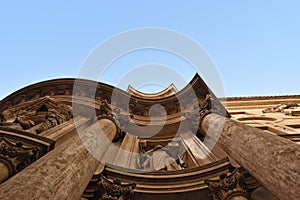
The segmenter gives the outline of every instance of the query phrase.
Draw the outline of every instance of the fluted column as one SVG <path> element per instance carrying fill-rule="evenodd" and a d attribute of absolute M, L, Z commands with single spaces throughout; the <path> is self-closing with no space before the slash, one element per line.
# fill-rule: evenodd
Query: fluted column
<path fill-rule="evenodd" d="M 113 123 L 108 119 L 103 118 L 89 127 L 82 133 L 80 139 L 78 135 L 75 135 L 66 142 L 62 144 L 52 151 L 7 181 L 0 185 L 0 199 L 3 200 L 20 199 L 24 200 L 41 199 L 67 199 L 74 200 L 79 199 L 99 164 L 99 160 L 110 144 L 109 142 L 103 142 L 103 136 L 107 137 L 108 141 L 112 141 L 117 133 L 117 128 L 110 129 L 110 127 Z M 97 159 L 86 149 L 86 145 L 94 146 L 98 150 L 97 155 Z M 103 131 L 104 135 L 99 133 L 99 124 Z M 82 139 L 85 141 L 85 145 L 83 144 Z M 88 139 L 81 138 L 84 137 Z"/>
<path fill-rule="evenodd" d="M 298 200 L 300 195 L 300 145 L 283 138 L 271 134 L 266 132 L 232 120 L 217 114 L 211 113 L 203 117 L 201 121 L 201 128 L 202 132 L 206 133 L 209 137 L 216 138 L 218 144 L 234 159 L 254 177 L 266 188 L 277 197 L 281 199 Z"/>

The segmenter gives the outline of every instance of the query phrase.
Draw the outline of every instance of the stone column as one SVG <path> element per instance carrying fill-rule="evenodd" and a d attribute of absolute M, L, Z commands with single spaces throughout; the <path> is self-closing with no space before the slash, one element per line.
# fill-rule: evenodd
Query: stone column
<path fill-rule="evenodd" d="M 251 192 L 251 200 L 262 200 L 260 199 L 267 200 L 280 200 L 277 198 L 271 193 L 266 189 L 263 187 L 261 186 L 255 189 L 255 190 Z"/>
<path fill-rule="evenodd" d="M 115 126 L 109 129 L 111 125 L 116 124 L 109 119 L 102 119 L 90 126 L 82 133 L 80 138 L 76 135 L 47 154 L 7 181 L 0 185 L 0 199 L 3 200 L 20 199 L 24 200 L 39 199 L 66 199 L 75 200 L 80 198 L 87 185 L 94 173 L 99 163 L 98 159 L 94 158 L 92 154 L 88 151 L 82 141 L 88 142 L 99 150 L 97 147 L 100 147 L 100 152 L 96 153 L 99 157 L 105 153 L 105 151 L 110 143 L 103 142 L 103 135 L 107 137 L 106 140 L 112 141 L 116 135 L 118 130 Z M 99 133 L 99 124 L 103 131 L 104 135 Z M 86 139 L 81 138 L 86 137 Z"/>
<path fill-rule="evenodd" d="M 1 171 L 0 176 L 0 184 L 4 181 L 9 178 L 10 174 L 9 168 L 2 162 L 0 162 L 0 173 Z"/>
<path fill-rule="evenodd" d="M 217 114 L 211 113 L 202 117 L 200 126 L 202 132 L 213 138 L 217 138 L 217 144 L 221 146 L 224 150 L 254 177 L 267 189 L 279 199 L 299 200 L 300 194 L 300 145 L 286 139 L 271 134 L 266 132 L 232 120 Z"/>

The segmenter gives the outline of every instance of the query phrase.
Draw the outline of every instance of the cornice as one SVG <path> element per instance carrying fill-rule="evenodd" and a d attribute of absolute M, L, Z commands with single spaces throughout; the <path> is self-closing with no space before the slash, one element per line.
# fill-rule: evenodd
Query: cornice
<path fill-rule="evenodd" d="M 112 96 L 116 97 L 117 101 L 112 104 L 116 107 L 127 110 L 129 106 L 129 112 L 137 123 L 142 125 L 147 123 L 149 120 L 149 111 L 152 105 L 159 104 L 166 110 L 167 116 L 167 123 L 173 123 L 180 122 L 182 110 L 190 110 L 197 100 L 197 102 L 204 99 L 209 92 L 214 98 L 216 98 L 198 74 L 196 74 L 189 84 L 181 90 L 174 94 L 167 96 L 163 96 L 159 98 L 153 98 L 151 97 L 138 95 L 134 93 L 130 94 L 127 92 L 107 84 L 84 79 L 64 78 L 45 81 L 25 87 L 13 93 L 0 101 L 0 112 L 1 112 L 8 108 L 43 97 L 48 96 L 54 99 L 59 100 L 68 104 L 72 104 L 72 99 L 74 99 L 80 104 L 94 109 L 98 107 L 102 100 L 106 99 L 110 104 Z M 76 91 L 73 91 L 74 87 L 76 83 Z M 161 113 L 157 113 L 158 117 Z"/>
<path fill-rule="evenodd" d="M 107 176 L 112 179 L 117 178 L 125 181 L 128 180 L 137 183 L 136 192 L 149 193 L 157 194 L 158 193 L 174 193 L 192 191 L 208 188 L 204 182 L 208 177 L 217 177 L 221 174 L 229 172 L 232 166 L 227 158 L 221 160 L 187 170 L 171 171 L 162 172 L 138 173 L 135 171 L 131 172 L 126 169 L 115 166 L 109 166 L 103 171 Z"/>

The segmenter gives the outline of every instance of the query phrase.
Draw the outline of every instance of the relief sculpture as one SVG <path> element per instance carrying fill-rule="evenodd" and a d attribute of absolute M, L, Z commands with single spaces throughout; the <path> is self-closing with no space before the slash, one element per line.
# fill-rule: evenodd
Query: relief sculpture
<path fill-rule="evenodd" d="M 10 173 L 9 174 L 5 179 L 17 173 L 32 163 L 36 160 L 36 155 L 38 151 L 38 147 L 27 147 L 21 142 L 17 142 L 15 143 L 9 140 L 4 137 L 0 137 L 0 163 L 5 163 L 5 165 L 7 169 Z M 0 182 L 1 182 L 5 180 L 0 180 Z"/>
<path fill-rule="evenodd" d="M 280 103 L 280 104 L 273 107 L 268 107 L 261 111 L 264 113 L 274 113 L 279 112 L 283 113 L 287 115 L 300 115 L 300 105 L 296 103 L 292 102 L 282 102 L 284 103 Z"/>
<path fill-rule="evenodd" d="M 26 104 L 4 110 L 0 115 L 0 126 L 7 127 L 13 129 L 30 132 L 31 133 L 36 133 L 38 134 L 44 131 L 63 123 L 64 122 L 70 120 L 72 117 L 72 108 L 69 106 L 55 101 L 49 97 L 42 97 L 44 98 L 37 99 L 30 103 L 31 104 Z"/>

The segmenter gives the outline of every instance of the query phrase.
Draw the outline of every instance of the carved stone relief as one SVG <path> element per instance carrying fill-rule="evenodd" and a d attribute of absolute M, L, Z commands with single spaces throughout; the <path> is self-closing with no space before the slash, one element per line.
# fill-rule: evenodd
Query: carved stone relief
<path fill-rule="evenodd" d="M 147 150 L 146 151 L 143 147 L 147 142 L 142 140 L 140 143 L 140 153 L 137 161 L 138 161 L 137 165 L 140 169 L 150 171 L 172 171 L 181 170 L 187 168 L 183 158 L 185 156 L 180 154 L 179 144 L 176 142 L 169 143 L 169 144 L 163 147 L 162 145 L 158 144 L 151 148 Z"/>
<path fill-rule="evenodd" d="M 279 112 L 283 113 L 287 115 L 300 115 L 300 105 L 296 103 L 290 102 L 283 102 L 285 103 L 280 103 L 279 105 L 272 107 L 266 108 L 263 110 L 261 111 L 264 113 L 274 113 Z"/>
<path fill-rule="evenodd" d="M 72 118 L 72 109 L 70 106 L 62 104 L 54 100 L 49 97 L 44 97 L 35 100 L 31 102 L 23 104 L 4 110 L 0 116 L 0 126 L 8 127 L 13 129 L 25 131 L 33 133 L 40 133 L 64 122 Z"/>
<path fill-rule="evenodd" d="M 106 101 L 105 99 L 101 101 L 100 108 L 97 114 L 99 115 L 103 115 L 111 117 L 115 116 L 113 115 L 111 106 L 108 104 L 107 99 Z"/>
<path fill-rule="evenodd" d="M 3 170 L 5 171 L 6 169 L 9 173 L 5 176 L 7 177 L 2 177 L 2 180 L 0 180 L 0 184 L 2 182 L 11 176 L 17 173 L 32 163 L 37 159 L 36 155 L 39 149 L 36 147 L 32 147 L 26 146 L 21 142 L 14 142 L 9 140 L 4 137 L 0 137 L 0 163 L 2 163 L 2 168 L 0 174 Z M 3 167 L 4 164 L 5 167 Z"/>
<path fill-rule="evenodd" d="M 71 107 L 62 104 L 58 104 L 57 107 L 58 108 L 51 108 L 48 110 L 48 114 L 46 115 L 46 119 L 36 131 L 38 133 L 40 133 L 51 128 L 52 128 L 69 120 L 72 118 L 72 111 Z"/>

